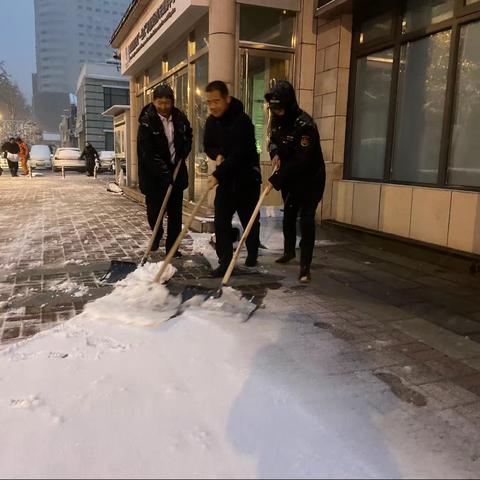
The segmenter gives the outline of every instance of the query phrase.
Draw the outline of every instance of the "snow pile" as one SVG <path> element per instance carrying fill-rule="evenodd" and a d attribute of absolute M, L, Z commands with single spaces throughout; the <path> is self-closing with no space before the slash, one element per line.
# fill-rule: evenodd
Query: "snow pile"
<path fill-rule="evenodd" d="M 86 286 L 77 284 L 71 280 L 67 280 L 57 284 L 50 287 L 49 290 L 60 293 L 65 293 L 70 294 L 75 297 L 82 297 L 88 294 L 89 290 Z"/>
<path fill-rule="evenodd" d="M 258 313 L 247 324 L 230 321 L 233 315 L 191 307 L 184 314 L 165 323 L 166 309 L 176 309 L 178 300 L 169 295 L 165 287 L 151 284 L 159 265 L 147 264 L 119 283 L 111 294 L 88 305 L 84 313 L 69 322 L 0 352 L 0 478 L 316 478 L 337 477 L 378 478 L 463 476 L 450 465 L 451 458 L 441 450 L 426 451 L 430 443 L 411 436 L 400 443 L 413 451 L 408 455 L 396 454 L 391 433 L 402 430 L 404 423 L 393 417 L 390 435 L 381 430 L 378 412 L 370 405 L 366 396 L 377 390 L 385 397 L 384 409 L 395 408 L 391 396 L 371 378 L 358 382 L 331 374 L 326 365 L 335 365 L 336 340 L 311 325 L 287 322 Z M 323 341 L 312 341 L 310 337 L 324 335 Z"/>
<path fill-rule="evenodd" d="M 161 263 L 149 263 L 139 267 L 123 280 L 117 283 L 116 287 L 112 293 L 87 305 L 81 316 L 95 322 L 104 321 L 125 324 L 133 324 L 141 326 L 152 326 L 157 325 L 167 320 L 178 311 L 181 299 L 170 295 L 166 287 L 159 283 L 152 282 L 155 276 L 161 267 Z M 166 281 L 173 276 L 177 270 L 170 264 L 162 278 Z"/>

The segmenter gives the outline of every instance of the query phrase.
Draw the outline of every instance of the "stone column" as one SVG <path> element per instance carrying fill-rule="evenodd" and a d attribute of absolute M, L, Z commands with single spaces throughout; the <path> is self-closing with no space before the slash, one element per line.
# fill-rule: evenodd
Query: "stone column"
<path fill-rule="evenodd" d="M 236 24 L 236 4 L 235 0 L 210 0 L 209 17 L 209 81 L 218 80 L 224 81 L 228 86 L 230 91 L 234 94 L 236 65 L 236 46 L 235 42 Z"/>
<path fill-rule="evenodd" d="M 312 0 L 302 0 L 301 9 L 299 13 L 297 43 L 295 63 L 295 85 L 299 104 L 301 108 L 309 114 L 313 116 L 314 93 L 315 71 L 315 57 L 317 36 L 316 29 L 316 20 L 314 16 L 316 1 Z"/>
<path fill-rule="evenodd" d="M 335 182 L 343 178 L 348 90 L 352 33 L 352 15 L 344 14 L 330 20 L 318 19 L 317 49 L 316 70 L 314 96 L 314 117 L 319 128 L 322 148 L 326 164 L 327 178 L 325 193 L 321 207 L 317 213 L 317 220 L 333 219 L 332 212 L 333 190 Z"/>
<path fill-rule="evenodd" d="M 130 83 L 130 126 L 130 141 L 129 164 L 127 169 L 128 173 L 128 178 L 127 179 L 129 188 L 138 186 L 138 169 L 137 146 L 138 114 L 137 109 L 136 83 L 134 78 L 130 78 Z"/>

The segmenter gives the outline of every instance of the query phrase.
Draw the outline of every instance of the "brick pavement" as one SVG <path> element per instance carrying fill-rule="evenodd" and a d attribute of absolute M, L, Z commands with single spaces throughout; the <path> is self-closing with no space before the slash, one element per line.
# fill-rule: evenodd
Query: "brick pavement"
<path fill-rule="evenodd" d="M 140 261 L 149 233 L 143 208 L 122 196 L 107 192 L 106 183 L 112 177 L 100 176 L 97 180 L 75 173 L 68 173 L 64 180 L 60 175 L 45 172 L 42 176 L 31 178 L 14 178 L 4 175 L 0 178 L 0 197 L 1 201 L 0 222 L 2 226 L 0 233 L 0 345 L 26 337 L 68 319 L 82 310 L 86 302 L 110 292 L 110 287 L 101 284 L 100 279 L 108 268 L 110 260 L 125 260 Z"/>
<path fill-rule="evenodd" d="M 463 259 L 327 226 L 321 229 L 313 272 L 315 281 L 307 287 L 296 283 L 298 260 L 287 266 L 277 266 L 273 261 L 277 252 L 264 251 L 261 260 L 265 270 L 261 274 L 233 276 L 233 286 L 262 299 L 268 293 L 263 307 L 279 321 L 297 323 L 299 334 L 306 332 L 314 343 L 318 339 L 311 331 L 325 332 L 343 341 L 343 348 L 333 354 L 324 367 L 333 375 L 355 375 L 361 378 L 367 372 L 371 373 L 409 408 L 429 408 L 451 422 L 465 421 L 469 425 L 480 427 L 480 280 L 470 273 L 471 263 Z M 101 285 L 99 280 L 108 267 L 109 259 L 139 259 L 148 235 L 143 208 L 123 197 L 106 192 L 104 180 L 72 175 L 63 180 L 57 176 L 48 175 L 42 178 L 21 179 L 0 178 L 0 196 L 2 200 L 0 246 L 0 340 L 4 344 L 32 335 L 42 329 L 66 320 L 82 309 L 85 303 L 108 292 L 110 287 Z M 182 268 L 182 261 L 176 263 L 181 272 L 171 286 L 173 291 L 179 291 L 187 284 L 200 284 L 213 289 L 219 282 L 206 278 L 208 267 L 205 258 L 194 256 L 194 267 Z M 59 292 L 60 285 L 71 285 L 71 292 Z"/>

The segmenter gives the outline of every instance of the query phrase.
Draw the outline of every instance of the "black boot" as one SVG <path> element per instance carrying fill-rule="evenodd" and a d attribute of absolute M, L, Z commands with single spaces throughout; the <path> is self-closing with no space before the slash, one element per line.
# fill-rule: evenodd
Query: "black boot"
<path fill-rule="evenodd" d="M 303 266 L 302 268 L 301 266 L 299 278 L 300 283 L 307 284 L 311 282 L 311 278 L 310 267 L 307 267 Z"/>
<path fill-rule="evenodd" d="M 245 266 L 249 267 L 253 267 L 257 266 L 257 257 L 252 255 L 248 255 L 245 261 Z"/>
<path fill-rule="evenodd" d="M 212 270 L 211 275 L 210 273 L 211 278 L 223 278 L 227 270 L 228 266 L 223 264 L 220 264 L 217 268 Z"/>
<path fill-rule="evenodd" d="M 295 258 L 295 252 L 285 252 L 282 257 L 278 258 L 276 261 L 276 263 L 283 264 L 285 264 Z"/>

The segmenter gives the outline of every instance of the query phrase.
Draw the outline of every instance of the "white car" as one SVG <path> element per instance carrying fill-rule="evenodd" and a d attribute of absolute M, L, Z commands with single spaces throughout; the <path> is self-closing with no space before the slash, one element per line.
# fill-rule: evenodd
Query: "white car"
<path fill-rule="evenodd" d="M 63 166 L 65 169 L 78 170 L 82 172 L 86 170 L 86 161 L 80 158 L 81 152 L 79 148 L 69 147 L 63 148 L 58 148 L 55 153 L 53 158 L 52 169 L 53 171 L 60 170 Z"/>
<path fill-rule="evenodd" d="M 51 160 L 52 156 L 50 150 L 50 148 L 46 145 L 33 145 L 30 151 L 30 156 L 29 165 L 33 168 L 51 168 Z"/>
<path fill-rule="evenodd" d="M 115 152 L 113 151 L 100 151 L 99 156 L 99 161 L 100 165 L 99 166 L 101 170 L 106 171 L 111 170 L 115 162 Z"/>

